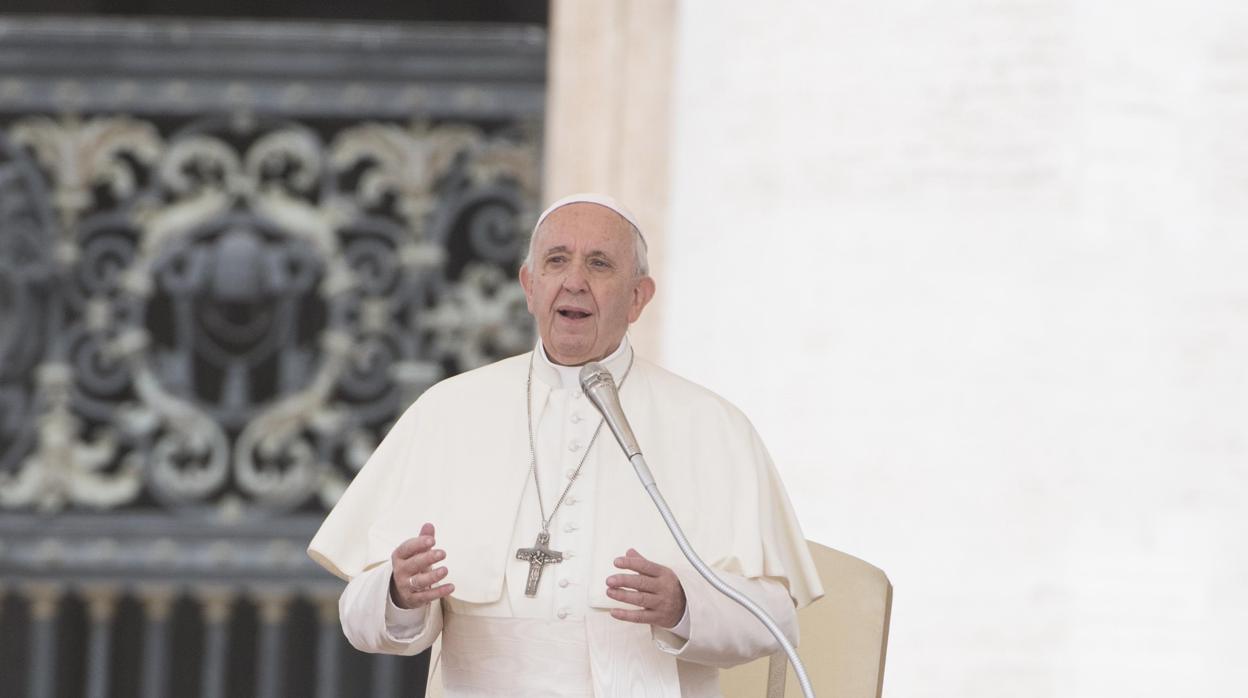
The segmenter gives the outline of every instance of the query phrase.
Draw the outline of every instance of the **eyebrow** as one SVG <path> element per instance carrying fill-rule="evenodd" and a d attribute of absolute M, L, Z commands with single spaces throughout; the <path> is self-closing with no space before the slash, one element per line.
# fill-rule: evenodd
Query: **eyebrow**
<path fill-rule="evenodd" d="M 571 253 L 571 249 L 563 245 L 559 245 L 545 250 L 543 254 L 543 258 L 547 257 L 553 254 L 560 253 L 568 254 Z M 590 250 L 586 255 L 586 257 L 601 257 L 610 260 L 612 256 L 603 250 Z"/>

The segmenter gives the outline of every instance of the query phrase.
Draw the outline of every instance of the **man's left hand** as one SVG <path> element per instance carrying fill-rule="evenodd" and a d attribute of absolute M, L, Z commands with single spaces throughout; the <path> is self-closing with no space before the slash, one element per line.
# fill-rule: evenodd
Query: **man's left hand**
<path fill-rule="evenodd" d="M 634 571 L 638 574 L 616 574 L 607 578 L 607 596 L 614 600 L 640 607 L 640 610 L 626 609 L 614 609 L 610 611 L 613 618 L 629 622 L 649 624 L 663 628 L 674 628 L 684 616 L 686 605 L 686 596 L 677 575 L 669 568 L 646 559 L 634 549 L 629 549 L 625 555 L 615 559 L 614 564 L 617 568 Z"/>

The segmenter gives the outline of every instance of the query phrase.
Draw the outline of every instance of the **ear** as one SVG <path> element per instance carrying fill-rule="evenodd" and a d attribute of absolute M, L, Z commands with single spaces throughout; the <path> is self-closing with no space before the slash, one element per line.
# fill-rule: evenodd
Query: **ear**
<path fill-rule="evenodd" d="M 629 310 L 628 319 L 630 324 L 639 319 L 643 310 L 653 297 L 656 291 L 656 285 L 652 277 L 646 276 L 640 279 L 634 288 L 632 302 Z"/>
<path fill-rule="evenodd" d="M 526 298 L 526 305 L 530 314 L 534 314 L 532 288 L 533 280 L 528 264 L 522 263 L 519 269 L 519 280 Z"/>

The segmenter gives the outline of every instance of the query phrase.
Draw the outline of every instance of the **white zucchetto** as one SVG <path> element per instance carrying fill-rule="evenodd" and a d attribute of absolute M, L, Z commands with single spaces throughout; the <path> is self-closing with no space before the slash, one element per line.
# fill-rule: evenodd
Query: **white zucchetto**
<path fill-rule="evenodd" d="M 644 235 L 636 218 L 633 214 L 608 195 L 593 193 L 578 193 L 561 198 L 553 203 L 542 212 L 533 228 L 534 234 L 549 215 L 558 209 L 571 204 L 580 203 L 588 203 L 601 206 L 612 210 L 629 222 L 637 231 L 642 238 L 642 242 L 645 242 Z"/>

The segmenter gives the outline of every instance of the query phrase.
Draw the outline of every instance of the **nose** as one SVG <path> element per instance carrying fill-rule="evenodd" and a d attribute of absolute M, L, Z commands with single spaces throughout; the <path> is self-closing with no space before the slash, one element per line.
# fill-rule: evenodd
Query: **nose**
<path fill-rule="evenodd" d="M 571 265 L 571 267 L 564 276 L 562 283 L 563 288 L 569 292 L 576 293 L 588 290 L 586 275 L 579 265 Z"/>

